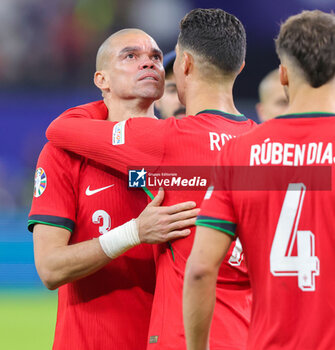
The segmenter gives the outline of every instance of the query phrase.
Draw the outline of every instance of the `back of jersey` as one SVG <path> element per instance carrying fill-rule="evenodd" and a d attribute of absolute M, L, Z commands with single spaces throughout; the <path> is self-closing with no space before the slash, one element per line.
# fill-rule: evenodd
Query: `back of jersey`
<path fill-rule="evenodd" d="M 229 220 L 237 224 L 237 234 L 241 241 L 245 252 L 253 293 L 253 311 L 248 342 L 248 349 L 258 350 L 265 349 L 334 349 L 335 339 L 335 326 L 333 321 L 335 316 L 335 274 L 333 266 L 335 259 L 335 242 L 334 227 L 335 207 L 334 142 L 335 116 L 324 113 L 318 114 L 290 115 L 280 117 L 270 121 L 230 145 L 229 153 L 239 152 L 240 157 L 239 161 L 228 155 L 222 158 L 222 162 L 227 162 L 231 165 L 250 165 L 255 169 L 262 166 L 269 167 L 272 174 L 267 171 L 263 191 L 235 191 L 231 191 L 231 205 L 236 218 L 223 215 L 220 219 Z M 224 213 L 229 212 L 221 208 Z"/>
<path fill-rule="evenodd" d="M 161 173 L 167 165 L 170 172 L 174 167 L 179 176 L 191 175 L 190 170 L 195 177 L 205 169 L 209 172 L 221 150 L 225 147 L 229 140 L 250 130 L 255 126 L 254 122 L 241 115 L 237 116 L 218 111 L 206 110 L 196 115 L 179 120 L 168 118 L 169 123 L 165 135 L 165 150 L 161 168 Z M 192 232 L 188 237 L 174 241 L 169 244 L 160 244 L 156 250 L 156 264 L 157 274 L 156 287 L 149 334 L 149 344 L 148 349 L 175 349 L 182 350 L 186 349 L 182 317 L 182 293 L 185 265 L 193 244 L 195 228 L 192 228 Z M 220 270 L 217 292 L 217 301 L 211 333 L 211 349 L 244 349 L 246 341 L 250 317 L 251 296 L 250 285 L 241 247 L 239 243 L 231 249 Z M 208 186 L 202 190 L 185 187 L 185 190 L 164 188 L 165 192 L 164 205 L 170 205 L 189 200 L 195 201 L 199 208 Z"/>
<path fill-rule="evenodd" d="M 190 177 L 194 171 L 194 177 L 199 177 L 206 172 L 210 174 L 212 166 L 216 163 L 217 158 L 220 153 L 226 146 L 230 140 L 253 129 L 255 123 L 242 115 L 234 115 L 225 113 L 218 111 L 206 110 L 196 115 L 179 120 L 172 120 L 165 141 L 165 153 L 162 162 L 162 166 L 175 166 L 181 173 L 181 177 L 185 174 Z M 199 208 L 209 185 L 209 182 L 205 187 L 197 186 L 194 191 L 191 186 L 186 186 L 185 190 L 165 188 L 166 193 L 164 201 L 164 205 L 169 205 L 189 200 L 194 200 Z M 183 271 L 188 257 L 192 248 L 194 236 L 195 227 L 193 227 L 191 235 L 185 239 L 176 240 L 172 245 L 175 256 L 175 264 Z M 235 271 L 231 277 L 230 271 L 219 277 L 218 283 L 236 283 L 236 276 Z M 237 267 L 245 275 L 245 269 Z"/>

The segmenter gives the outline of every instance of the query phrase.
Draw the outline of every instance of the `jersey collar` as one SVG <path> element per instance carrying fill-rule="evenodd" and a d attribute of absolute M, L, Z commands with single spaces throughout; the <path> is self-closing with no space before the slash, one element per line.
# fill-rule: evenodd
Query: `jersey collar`
<path fill-rule="evenodd" d="M 306 118 L 311 118 L 330 117 L 335 117 L 335 113 L 321 112 L 312 112 L 308 113 L 295 113 L 283 115 L 281 115 L 273 119 L 287 119 Z"/>
<path fill-rule="evenodd" d="M 196 115 L 202 114 L 206 114 L 219 115 L 225 118 L 236 121 L 247 121 L 248 119 L 243 115 L 236 115 L 223 112 L 219 110 L 211 109 L 206 109 L 197 113 Z"/>

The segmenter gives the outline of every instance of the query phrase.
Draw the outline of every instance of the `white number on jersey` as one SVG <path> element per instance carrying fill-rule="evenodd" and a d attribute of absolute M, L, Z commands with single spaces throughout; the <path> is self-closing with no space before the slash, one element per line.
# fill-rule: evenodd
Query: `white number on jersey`
<path fill-rule="evenodd" d="M 102 210 L 98 210 L 94 212 L 92 216 L 92 222 L 96 224 L 100 224 L 101 222 L 101 226 L 99 226 L 99 230 L 100 234 L 108 233 L 111 227 L 111 220 L 110 216 L 106 211 Z"/>
<path fill-rule="evenodd" d="M 310 231 L 297 231 L 306 189 L 305 185 L 301 183 L 291 183 L 288 187 L 281 211 L 272 245 L 270 256 L 270 267 L 271 273 L 275 276 L 298 276 L 298 285 L 301 290 L 306 291 L 315 291 L 315 276 L 319 276 L 319 260 L 315 255 L 315 239 L 314 234 Z M 295 240 L 297 245 L 297 256 L 291 256 Z"/>
<path fill-rule="evenodd" d="M 232 266 L 240 266 L 241 262 L 242 262 L 244 255 L 241 243 L 238 237 L 235 242 L 235 246 L 230 257 L 229 262 Z"/>

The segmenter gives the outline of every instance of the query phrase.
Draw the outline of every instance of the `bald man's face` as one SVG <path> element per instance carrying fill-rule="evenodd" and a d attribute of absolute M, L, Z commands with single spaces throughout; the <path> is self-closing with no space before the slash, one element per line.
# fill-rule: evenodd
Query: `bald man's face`
<path fill-rule="evenodd" d="M 258 114 L 259 120 L 262 122 L 272 119 L 280 115 L 284 114 L 288 106 L 288 99 L 285 93 L 284 87 L 280 84 L 279 76 L 278 78 L 274 78 L 269 81 L 266 86 L 266 90 L 263 97 L 261 102 L 256 105 L 256 109 Z"/>
<path fill-rule="evenodd" d="M 178 119 L 185 117 L 185 108 L 179 100 L 178 95 L 175 78 L 172 71 L 166 74 L 165 83 L 165 88 L 164 93 L 161 99 L 155 102 L 155 106 L 159 111 L 161 118 L 165 119 L 172 116 L 176 117 Z"/>
<path fill-rule="evenodd" d="M 99 72 L 103 75 L 106 89 L 102 89 L 106 94 L 110 93 L 113 99 L 133 99 L 140 98 L 156 100 L 162 96 L 164 89 L 164 78 L 165 74 L 162 62 L 162 55 L 161 51 L 154 40 L 144 32 L 140 31 L 129 31 L 131 32 L 122 33 L 111 37 L 103 51 L 102 56 L 98 62 L 98 66 Z"/>

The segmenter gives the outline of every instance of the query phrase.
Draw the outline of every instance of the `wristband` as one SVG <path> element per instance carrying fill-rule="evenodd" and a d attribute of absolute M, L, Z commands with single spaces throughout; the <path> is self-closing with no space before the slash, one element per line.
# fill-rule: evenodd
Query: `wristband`
<path fill-rule="evenodd" d="M 105 254 L 112 259 L 116 258 L 131 248 L 141 243 L 139 237 L 137 226 L 135 219 L 133 219 L 128 222 L 122 225 L 115 228 L 99 237 L 99 241 L 102 248 Z"/>

